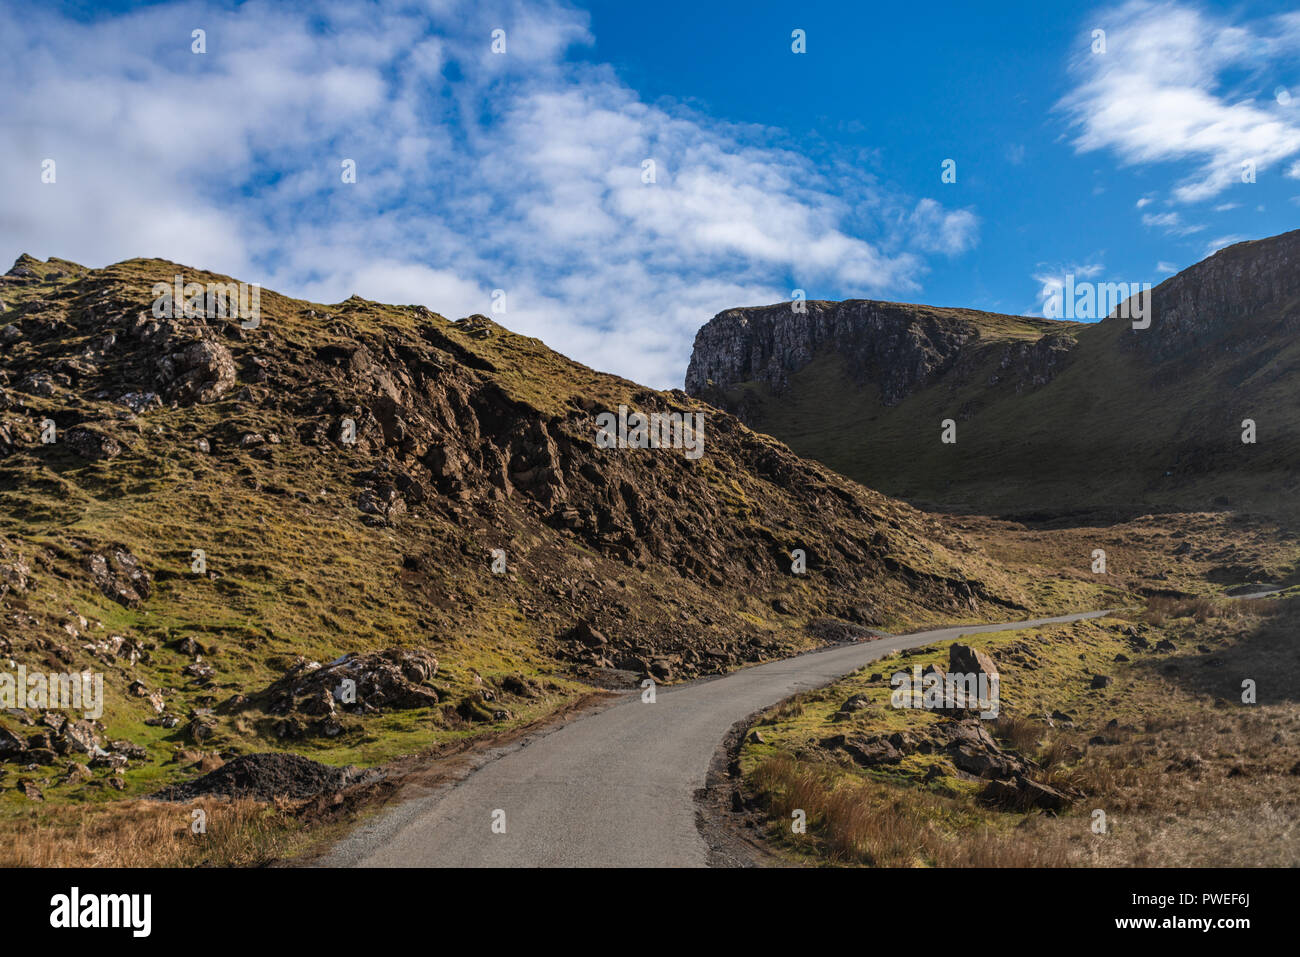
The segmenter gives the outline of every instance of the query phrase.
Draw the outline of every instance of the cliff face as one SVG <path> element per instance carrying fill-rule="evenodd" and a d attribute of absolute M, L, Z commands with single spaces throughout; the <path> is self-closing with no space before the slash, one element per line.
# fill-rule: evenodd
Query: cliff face
<path fill-rule="evenodd" d="M 805 312 L 796 312 L 791 303 L 724 311 L 698 332 L 686 378 L 687 393 L 701 395 L 710 386 L 724 390 L 742 382 L 763 381 L 778 395 L 786 389 L 789 374 L 806 366 L 817 354 L 828 351 L 843 355 L 859 378 L 878 384 L 882 400 L 890 406 L 950 367 L 964 344 L 979 336 L 975 323 L 953 316 L 941 316 L 924 308 L 891 303 L 858 300 L 841 302 L 804 302 Z"/>
<path fill-rule="evenodd" d="M 755 401 L 754 388 L 771 397 L 781 397 L 789 391 L 792 378 L 819 357 L 835 356 L 854 386 L 876 396 L 885 407 L 896 406 L 910 395 L 939 383 L 956 386 L 977 380 L 1019 392 L 1046 384 L 1062 369 L 1075 343 L 1075 323 L 898 303 L 854 300 L 839 302 L 811 301 L 798 313 L 790 303 L 724 311 L 698 331 L 686 378 L 686 392 L 734 413 L 753 428 L 765 428 L 763 404 Z"/>
<path fill-rule="evenodd" d="M 1260 345 L 1263 341 L 1297 331 L 1300 320 L 1300 229 L 1274 237 L 1233 245 L 1161 283 L 1152 293 L 1153 314 L 1151 328 L 1133 336 L 1132 345 L 1148 358 L 1161 362 L 1215 347 L 1238 353 Z"/>

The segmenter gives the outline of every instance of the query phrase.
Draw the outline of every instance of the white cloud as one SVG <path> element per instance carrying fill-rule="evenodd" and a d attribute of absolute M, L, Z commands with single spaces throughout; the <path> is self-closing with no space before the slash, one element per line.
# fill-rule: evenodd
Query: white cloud
<path fill-rule="evenodd" d="M 372 299 L 421 303 L 450 317 L 491 310 L 490 290 L 506 289 L 508 312 L 494 318 L 593 366 L 658 386 L 679 385 L 697 326 L 725 307 L 787 300 L 796 286 L 813 295 L 915 294 L 928 267 L 924 254 L 954 255 L 976 245 L 978 221 L 973 212 L 906 197 L 848 166 L 826 175 L 800 153 L 775 146 L 772 131 L 729 124 L 668 102 L 646 103 L 605 65 L 566 60 L 565 50 L 593 42 L 587 14 L 549 0 L 456 0 L 303 13 L 261 0 L 233 9 L 187 1 L 81 23 L 45 9 L 0 8 L 0 84 L 5 90 L 0 168 L 7 184 L 33 183 L 0 192 L 0 238 L 13 256 L 22 251 L 97 264 L 150 255 L 228 273 L 292 295 L 333 302 L 356 293 Z M 208 54 L 192 55 L 188 38 L 195 23 L 207 29 Z M 58 159 L 57 184 L 39 185 L 40 159 Z M 497 26 L 507 29 L 507 55 L 490 53 L 490 33 Z M 357 162 L 357 183 L 339 181 L 343 159 Z M 642 183 L 642 161 L 656 162 L 656 183 Z"/>
<path fill-rule="evenodd" d="M 1152 228 L 1159 228 L 1169 235 L 1184 236 L 1196 233 L 1204 229 L 1204 225 L 1185 223 L 1178 212 L 1167 212 L 1156 214 L 1144 214 L 1141 218 L 1143 225 Z"/>
<path fill-rule="evenodd" d="M 913 231 L 913 242 L 921 249 L 951 256 L 970 250 L 977 243 L 978 219 L 970 210 L 945 210 L 937 201 L 927 198 L 919 201 L 909 217 L 908 223 Z"/>
<path fill-rule="evenodd" d="M 1036 298 L 1037 308 L 1024 311 L 1024 315 L 1042 317 L 1045 313 L 1045 309 L 1049 300 L 1060 300 L 1067 284 L 1067 277 L 1072 276 L 1074 282 L 1089 281 L 1101 275 L 1106 267 L 1100 262 L 1052 266 L 1042 265 L 1031 279 L 1040 287 Z"/>
<path fill-rule="evenodd" d="M 1159 261 L 1156 268 L 1158 273 L 1166 275 L 1177 273 L 1179 271 L 1176 264 L 1164 261 Z"/>
<path fill-rule="evenodd" d="M 1192 169 L 1172 190 L 1176 201 L 1187 203 L 1208 199 L 1241 180 L 1242 164 L 1250 160 L 1261 172 L 1300 152 L 1300 130 L 1294 118 L 1271 94 L 1258 96 L 1241 74 L 1253 75 L 1294 58 L 1300 47 L 1300 17 L 1286 15 L 1242 24 L 1186 6 L 1136 0 L 1094 18 L 1107 29 L 1107 53 L 1080 52 L 1071 68 L 1079 83 L 1057 106 L 1068 114 L 1075 130 L 1074 145 L 1081 152 L 1110 149 L 1126 164 L 1186 162 Z M 1228 77 L 1234 77 L 1241 86 L 1229 86 Z"/>

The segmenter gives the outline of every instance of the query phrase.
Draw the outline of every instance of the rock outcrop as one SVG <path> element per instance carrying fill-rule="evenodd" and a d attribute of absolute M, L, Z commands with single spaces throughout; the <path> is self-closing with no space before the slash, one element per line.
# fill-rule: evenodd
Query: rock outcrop
<path fill-rule="evenodd" d="M 702 395 L 711 387 L 723 390 L 744 382 L 763 382 L 778 394 L 785 390 L 789 374 L 805 366 L 819 354 L 834 353 L 844 357 L 857 377 L 878 387 L 883 403 L 893 405 L 949 368 L 965 344 L 979 336 L 975 323 L 921 307 L 885 302 L 854 300 L 839 302 L 812 301 L 795 304 L 787 303 L 764 307 L 731 309 L 719 314 L 698 332 L 685 382 L 688 394 Z"/>

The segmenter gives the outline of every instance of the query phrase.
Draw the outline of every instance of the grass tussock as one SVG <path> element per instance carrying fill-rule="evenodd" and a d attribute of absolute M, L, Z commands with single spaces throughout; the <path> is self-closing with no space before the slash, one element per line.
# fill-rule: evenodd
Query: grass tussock
<path fill-rule="evenodd" d="M 994 827 L 974 826 L 955 832 L 941 824 L 942 820 L 974 822 L 959 802 L 923 792 L 905 793 L 876 782 L 840 773 L 826 765 L 801 761 L 787 754 L 776 754 L 759 764 L 750 780 L 756 797 L 773 818 L 785 844 L 824 856 L 836 864 L 885 867 L 1063 866 L 1069 862 L 1064 844 L 1053 839 L 1030 844 Z M 807 833 L 796 834 L 791 826 L 796 810 L 806 814 Z"/>

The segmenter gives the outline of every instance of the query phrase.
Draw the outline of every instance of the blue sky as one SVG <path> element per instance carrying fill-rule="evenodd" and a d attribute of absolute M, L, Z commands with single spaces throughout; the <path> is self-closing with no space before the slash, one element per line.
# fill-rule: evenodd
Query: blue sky
<path fill-rule="evenodd" d="M 682 3 L 433 0 L 409 4 L 6 4 L 0 7 L 0 164 L 0 256 L 55 255 L 98 266 L 133 256 L 160 256 L 327 303 L 351 296 L 422 304 L 453 318 L 479 311 L 593 366 L 660 387 L 680 386 L 695 330 L 720 309 L 786 300 L 797 287 L 811 298 L 870 297 L 1036 314 L 1066 273 L 1106 281 L 1158 281 L 1228 243 L 1288 231 L 1300 216 L 1300 15 L 1277 3 L 976 4 Z M 805 30 L 807 53 L 791 51 L 793 30 Z M 55 183 L 40 181 L 44 160 L 56 161 Z M 193 52 L 192 30 L 205 30 L 206 53 Z M 940 181 L 946 159 L 956 161 L 956 183 Z M 356 183 L 341 179 L 345 159 L 356 161 Z M 505 53 L 491 51 L 496 29 L 505 30 Z M 1094 30 L 1105 30 L 1105 52 L 1094 52 Z"/>

